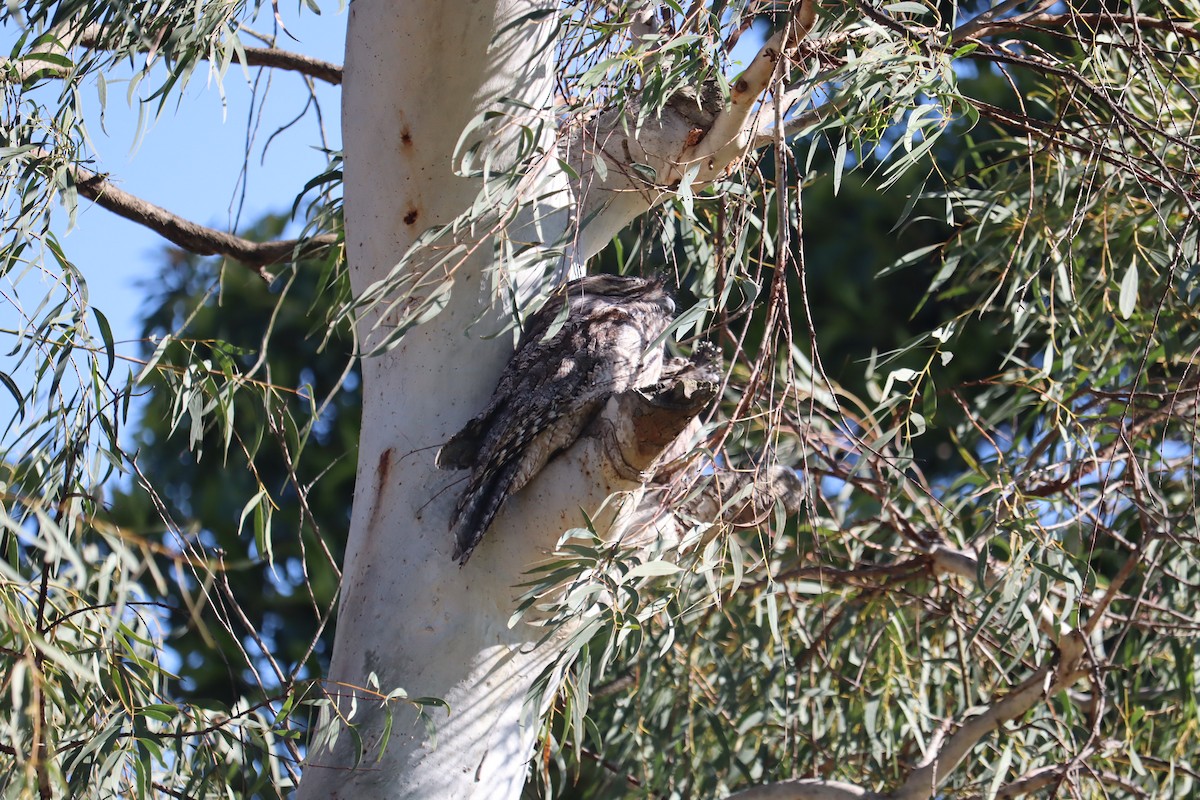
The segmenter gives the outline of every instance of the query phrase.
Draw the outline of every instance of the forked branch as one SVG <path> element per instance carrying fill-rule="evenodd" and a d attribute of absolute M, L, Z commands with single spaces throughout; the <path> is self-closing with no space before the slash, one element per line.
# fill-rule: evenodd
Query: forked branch
<path fill-rule="evenodd" d="M 769 38 L 742 74 L 733 82 L 728 99 L 719 96 L 715 82 L 681 92 L 649 119 L 638 123 L 636 106 L 602 113 L 577 132 L 567 148 L 568 160 L 577 176 L 577 196 L 581 198 L 578 216 L 583 221 L 574 256 L 578 262 L 598 252 L 633 219 L 678 191 L 683 183 L 703 186 L 716 180 L 753 149 L 759 114 L 759 98 L 783 77 L 785 62 L 811 30 L 815 22 L 817 0 L 802 0 L 785 26 Z"/>

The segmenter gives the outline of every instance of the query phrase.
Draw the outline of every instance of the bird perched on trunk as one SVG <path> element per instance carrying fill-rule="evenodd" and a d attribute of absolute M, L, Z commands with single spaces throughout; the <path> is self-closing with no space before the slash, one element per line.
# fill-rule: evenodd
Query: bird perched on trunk
<path fill-rule="evenodd" d="M 453 515 L 451 526 L 455 542 L 453 557 L 464 565 L 509 496 L 523 488 L 556 454 L 570 448 L 611 395 L 657 383 L 663 371 L 663 343 L 658 341 L 673 318 L 675 304 L 660 280 L 595 274 L 574 280 L 552 294 L 545 304 L 527 319 L 525 328 L 486 408 L 459 431 L 438 451 L 435 464 L 442 469 L 471 469 L 470 478 Z"/>

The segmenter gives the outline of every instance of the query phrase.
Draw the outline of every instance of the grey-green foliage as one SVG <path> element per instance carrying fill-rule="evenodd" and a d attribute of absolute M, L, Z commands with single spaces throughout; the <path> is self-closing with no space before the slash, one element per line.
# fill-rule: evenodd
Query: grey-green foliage
<path fill-rule="evenodd" d="M 275 446 L 298 454 L 312 430 L 321 401 L 302 386 L 273 386 L 269 368 L 216 342 L 194 343 L 166 335 L 145 359 L 114 338 L 107 317 L 89 301 L 87 282 L 62 246 L 60 204 L 73 221 L 80 177 L 88 178 L 89 135 L 102 121 L 85 114 L 84 94 L 131 105 L 145 122 L 171 106 L 196 71 L 216 87 L 242 51 L 240 27 L 257 9 L 245 3 L 17 2 L 0 10 L 0 27 L 12 48 L 0 63 L 0 219 L 0 275 L 3 279 L 3 381 L 9 422 L 0 441 L 3 488 L 0 528 L 0 792 L 5 796 L 279 796 L 297 780 L 308 685 L 295 672 L 266 681 L 254 696 L 223 703 L 190 701 L 171 672 L 174 654 L 163 646 L 172 612 L 199 630 L 237 625 L 238 600 L 229 594 L 221 553 L 205 547 L 202 533 L 178 525 L 125 443 L 138 396 L 154 387 L 168 395 L 169 427 L 182 431 L 194 457 L 216 467 L 233 447 L 250 462 Z M 248 533 L 244 551 L 230 558 L 271 557 L 272 493 L 282 490 L 259 482 L 251 497 L 230 498 Z M 338 230 L 337 197 L 320 175 L 310 184 L 311 196 L 296 200 L 307 234 Z M 114 490 L 138 494 L 158 513 L 155 525 L 137 529 L 118 524 L 107 509 Z M 252 627 L 237 629 L 242 649 L 233 668 L 257 675 L 276 666 Z M 336 251 L 321 262 L 310 262 L 336 297 Z M 234 416 L 245 398 L 268 411 L 248 426 Z M 278 264 L 275 291 L 285 297 L 290 264 Z M 108 97 L 112 75 L 122 75 L 121 98 Z"/>
<path fill-rule="evenodd" d="M 794 777 L 836 779 L 891 792 L 968 719 L 984 712 L 1055 654 L 1059 635 L 1077 626 L 1089 632 L 1089 676 L 985 737 L 947 781 L 944 796 L 980 797 L 1058 788 L 1075 796 L 1189 796 L 1195 791 L 1196 647 L 1197 511 L 1195 501 L 1198 323 L 1196 206 L 1200 193 L 1194 88 L 1200 80 L 1196 2 L 1042 4 L 1040 19 L 1005 20 L 977 41 L 967 36 L 968 3 L 825 4 L 825 50 L 794 68 L 797 90 L 811 80 L 818 113 L 801 111 L 787 147 L 687 204 L 664 209 L 612 255 L 622 264 L 667 260 L 688 290 L 713 307 L 716 326 L 702 325 L 734 354 L 728 386 L 698 473 L 663 488 L 662 508 L 689 508 L 684 497 L 715 493 L 733 510 L 745 501 L 728 472 L 785 463 L 804 485 L 798 514 L 764 510 L 753 523 L 688 516 L 657 552 L 603 543 L 582 530 L 530 576 L 528 603 L 584 626 L 555 668 L 566 675 L 561 699 L 547 720 L 541 791 L 588 797 L 697 797 Z M 940 239 L 878 269 L 922 283 L 924 298 L 899 313 L 934 314 L 904 347 L 859 351 L 856 369 L 824 370 L 833 344 L 820 324 L 831 296 L 810 294 L 830 230 L 801 227 L 813 204 L 835 204 L 851 170 L 881 190 L 916 174 L 923 182 L 897 221 L 940 226 Z M 700 13 L 690 27 L 729 36 L 729 20 Z M 966 556 L 953 571 L 935 554 L 946 545 Z M 1012 3 L 1010 17 L 1036 5 Z"/>
<path fill-rule="evenodd" d="M 590 796 L 704 797 L 788 777 L 832 778 L 890 791 L 948 735 L 1049 660 L 1062 629 L 1088 627 L 1092 673 L 984 738 L 943 788 L 945 796 L 989 796 L 1040 769 L 1078 796 L 1186 796 L 1194 790 L 1196 580 L 1195 431 L 1198 385 L 1195 85 L 1200 85 L 1194 0 L 1129 4 L 1077 2 L 1039 8 L 1048 18 L 964 29 L 987 4 L 825 2 L 812 47 L 797 52 L 786 75 L 788 107 L 762 107 L 793 126 L 714 187 L 684 187 L 600 257 L 617 268 L 673 272 L 691 308 L 681 326 L 723 344 L 728 382 L 693 469 L 650 495 L 682 513 L 675 531 L 649 550 L 574 530 L 557 557 L 528 575 L 528 603 L 554 622 L 584 620 L 559 662 L 563 693 L 546 718 L 540 790 Z M 0 623 L 0 783 L 6 795 L 281 795 L 296 778 L 306 684 L 271 660 L 265 641 L 246 647 L 237 668 L 277 672 L 262 697 L 222 708 L 186 700 L 165 670 L 162 598 L 218 596 L 229 615 L 240 607 L 203 535 L 180 531 L 118 439 L 143 372 L 160 370 L 174 421 L 215 465 L 226 447 L 256 454 L 264 439 L 235 433 L 233 397 L 257 396 L 266 420 L 286 406 L 278 388 L 221 346 L 176 346 L 180 362 L 129 365 L 49 226 L 55 202 L 74 208 L 73 165 L 88 155 L 81 91 L 108 96 L 104 75 L 116 63 L 135 65 L 127 95 L 147 114 L 159 113 L 204 63 L 223 75 L 241 48 L 237 24 L 256 9 L 242 4 L 27 3 L 5 6 L 5 30 L 21 31 L 4 67 L 0 149 L 4 226 L 0 246 L 12 345 L 1 379 L 19 409 L 5 436 Z M 636 110 L 630 131 L 688 85 L 735 76 L 722 44 L 787 18 L 783 3 L 661 4 L 659 33 L 634 32 L 632 6 L 581 2 L 566 7 L 559 36 L 563 115 L 589 116 L 605 104 Z M 854 218 L 862 187 L 906 191 L 895 220 L 923 230 L 920 249 L 875 268 L 919 285 L 896 316 L 913 320 L 909 342 L 880 349 L 831 344 L 830 298 L 845 293 L 822 229 L 805 228 L 817 203 Z M 466 148 L 459 168 L 490 182 L 479 205 L 434 238 L 516 219 L 522 176 L 543 153 L 536 131 L 496 170 L 485 142 Z M 395 274 L 357 300 L 357 308 L 387 303 L 412 311 L 380 347 L 438 309 L 445 285 L 402 258 Z M 104 513 L 105 484 L 120 477 L 161 511 L 165 537 L 119 528 Z M 230 499 L 254 531 L 237 557 L 269 558 L 272 488 L 258 483 L 250 496 Z M 729 475 L 784 464 L 801 485 L 787 512 L 755 497 L 764 487 Z M 314 232 L 336 227 L 336 164 L 304 218 Z M 554 256 L 553 248 L 523 250 L 500 233 L 495 242 L 498 268 Z M 313 422 L 287 420 L 284 442 L 303 442 Z M 949 571 L 936 554 L 949 546 L 972 568 Z M 368 686 L 382 705 L 404 699 L 399 689 Z M 1001 3 L 1011 16 L 1047 4 Z"/>

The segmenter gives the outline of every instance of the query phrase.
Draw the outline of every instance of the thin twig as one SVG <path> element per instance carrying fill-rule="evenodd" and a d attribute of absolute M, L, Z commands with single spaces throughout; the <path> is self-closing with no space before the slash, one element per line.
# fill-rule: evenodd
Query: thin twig
<path fill-rule="evenodd" d="M 20 83 L 37 78 L 64 78 L 72 74 L 74 68 L 39 59 L 37 55 L 64 55 L 72 48 L 96 49 L 102 46 L 99 26 L 91 25 L 78 32 L 65 29 L 57 35 L 58 41 L 38 46 L 24 56 L 13 59 L 0 57 L 0 82 Z M 248 47 L 242 49 L 244 60 L 239 57 L 239 62 L 250 68 L 263 67 L 290 71 L 337 86 L 342 82 L 343 70 L 339 65 L 302 54 L 271 47 Z M 197 55 L 200 60 L 206 60 L 210 57 L 206 51 Z"/>
<path fill-rule="evenodd" d="M 958 27 L 954 33 L 953 41 L 959 41 L 981 34 L 977 33 L 1006 14 L 1027 0 L 1005 0 L 1005 1 Z M 1019 15 L 1013 19 L 1021 19 L 1041 12 L 1053 4 L 1056 0 L 1042 0 L 1038 7 L 1023 15 Z"/>
<path fill-rule="evenodd" d="M 1093 31 L 1126 25 L 1142 28 L 1170 31 L 1189 39 L 1200 40 L 1200 30 L 1175 19 L 1163 19 L 1144 15 L 1081 13 L 1077 14 L 1039 14 L 1029 17 L 998 21 L 972 29 L 968 32 L 963 31 L 964 26 L 955 31 L 954 41 L 959 42 L 966 38 L 978 38 L 1003 33 L 1011 34 L 1018 31 L 1043 32 L 1051 29 L 1069 27 L 1077 30 L 1082 27 Z"/>

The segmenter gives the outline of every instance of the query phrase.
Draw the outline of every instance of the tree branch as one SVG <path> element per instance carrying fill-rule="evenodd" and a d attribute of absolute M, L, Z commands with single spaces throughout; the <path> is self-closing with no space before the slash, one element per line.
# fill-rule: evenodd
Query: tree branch
<path fill-rule="evenodd" d="M 1006 0 L 995 7 L 980 14 L 970 21 L 960 26 L 954 31 L 953 42 L 958 42 L 968 38 L 980 35 L 979 31 L 983 30 L 996 21 L 1004 14 L 1014 9 L 1027 0 Z M 1037 7 L 1012 19 L 1017 20 L 1025 18 L 1038 14 L 1053 4 L 1057 0 L 1041 0 Z"/>
<path fill-rule="evenodd" d="M 775 143 L 781 136 L 785 138 L 798 133 L 809 126 L 820 122 L 838 112 L 850 102 L 852 98 L 849 94 L 844 94 L 802 112 L 791 118 L 784 120 L 781 131 L 773 127 L 756 133 L 751 145 L 751 149 L 757 149 Z"/>
<path fill-rule="evenodd" d="M 810 779 L 798 779 L 778 782 L 750 788 L 730 795 L 728 800 L 862 800 L 879 796 L 855 785 L 841 782 Z"/>
<path fill-rule="evenodd" d="M 999 124 L 1013 128 L 1025 134 L 1042 138 L 1045 147 L 1054 146 L 1065 148 L 1089 157 L 1095 158 L 1116 167 L 1130 169 L 1142 182 L 1162 188 L 1176 190 L 1172 185 L 1157 174 L 1151 172 L 1132 159 L 1124 160 L 1100 145 L 1092 147 L 1077 143 L 1067 138 L 1072 132 L 1062 127 L 1040 121 L 1035 118 L 1012 112 L 978 99 L 970 99 L 971 103 L 982 116 Z M 1188 196 L 1185 190 L 1181 195 Z"/>
<path fill-rule="evenodd" d="M 1014 800 L 1058 784 L 1079 768 L 1072 764 L 1048 766 L 1031 772 L 1019 780 L 999 788 L 995 795 L 995 800 Z M 1097 782 L 1114 785 L 1119 787 L 1133 797 L 1146 797 L 1145 793 L 1135 783 L 1124 777 L 1108 771 L 1089 770 L 1085 773 Z"/>
<path fill-rule="evenodd" d="M 323 81 L 331 85 L 340 85 L 342 81 L 342 66 L 301 54 L 274 48 L 244 48 L 246 66 L 275 68 L 294 72 Z"/>
<path fill-rule="evenodd" d="M 66 25 L 59 25 L 46 32 L 52 36 L 50 40 L 34 46 L 25 54 L 17 58 L 0 57 L 0 84 L 11 83 L 19 84 L 41 75 L 56 77 L 65 77 L 71 70 L 58 62 L 66 53 L 88 35 L 90 27 L 77 31 Z M 43 56 L 51 57 L 44 60 Z"/>
<path fill-rule="evenodd" d="M 747 149 L 747 136 L 755 126 L 751 118 L 757 99 L 777 77 L 777 65 L 786 52 L 795 48 L 808 34 L 815 22 L 815 0 L 808 0 L 801 5 L 793 20 L 778 31 L 764 44 L 746 69 L 731 86 L 729 107 L 719 114 L 706 135 L 695 145 L 684 152 L 682 160 L 687 164 L 708 159 L 727 164 Z"/>
<path fill-rule="evenodd" d="M 1008 722 L 1021 716 L 1045 698 L 1065 689 L 1080 676 L 1078 665 L 1085 652 L 1085 640 L 1082 632 L 1074 631 L 1060 640 L 1058 653 L 1003 699 L 996 701 L 980 714 L 971 717 L 934 752 L 910 773 L 906 781 L 892 796 L 896 800 L 918 800 L 936 795 L 938 787 L 962 762 L 978 742 Z"/>
<path fill-rule="evenodd" d="M 89 25 L 79 31 L 64 29 L 54 34 L 56 40 L 31 49 L 29 53 L 16 59 L 0 58 L 0 82 L 20 83 L 40 75 L 59 78 L 69 76 L 71 68 L 49 61 L 39 60 L 38 55 L 64 55 L 74 47 L 97 48 L 101 46 L 99 26 Z M 247 47 L 242 49 L 245 61 L 239 60 L 247 67 L 265 67 L 295 72 L 336 86 L 342 83 L 342 66 L 301 54 L 270 47 Z M 209 57 L 203 52 L 199 57 L 204 61 Z"/>
<path fill-rule="evenodd" d="M 195 223 L 116 187 L 105 176 L 79 166 L 69 167 L 78 193 L 119 216 L 149 228 L 179 247 L 197 255 L 222 255 L 256 268 L 256 272 L 267 281 L 274 277 L 264 267 L 290 258 L 299 258 L 311 256 L 335 245 L 339 240 L 338 234 L 328 233 L 305 239 L 297 239 L 257 242 Z M 49 152 L 36 150 L 31 152 L 35 157 L 48 158 Z"/>
<path fill-rule="evenodd" d="M 1186 38 L 1200 41 L 1200 30 L 1175 19 L 1164 19 L 1143 15 L 1121 14 L 1082 13 L 1078 14 L 1040 14 L 993 22 L 964 31 L 970 23 L 955 30 L 954 41 L 959 42 L 967 38 L 976 38 L 1022 30 L 1043 32 L 1049 29 L 1069 27 L 1077 30 L 1081 27 L 1098 30 L 1102 27 L 1115 27 L 1123 25 L 1174 32 Z"/>
<path fill-rule="evenodd" d="M 567 159 L 578 176 L 579 218 L 583 220 L 572 256 L 578 263 L 600 251 L 632 219 L 667 198 L 686 180 L 699 187 L 715 181 L 751 149 L 757 124 L 757 100 L 781 75 L 780 63 L 810 31 L 815 21 L 817 0 L 803 0 L 786 25 L 767 40 L 747 68 L 732 84 L 727 103 L 714 81 L 678 94 L 651 119 L 635 123 L 637 109 L 611 110 L 601 114 L 573 135 L 566 150 Z"/>
<path fill-rule="evenodd" d="M 645 482 L 655 464 L 669 459 L 674 455 L 672 446 L 700 412 L 709 405 L 717 395 L 716 375 L 704 364 L 699 364 L 695 369 L 676 376 L 668 377 L 653 387 L 626 391 L 610 398 L 605 408 L 588 429 L 588 434 L 600 440 L 608 467 L 619 477 L 636 482 Z"/>

